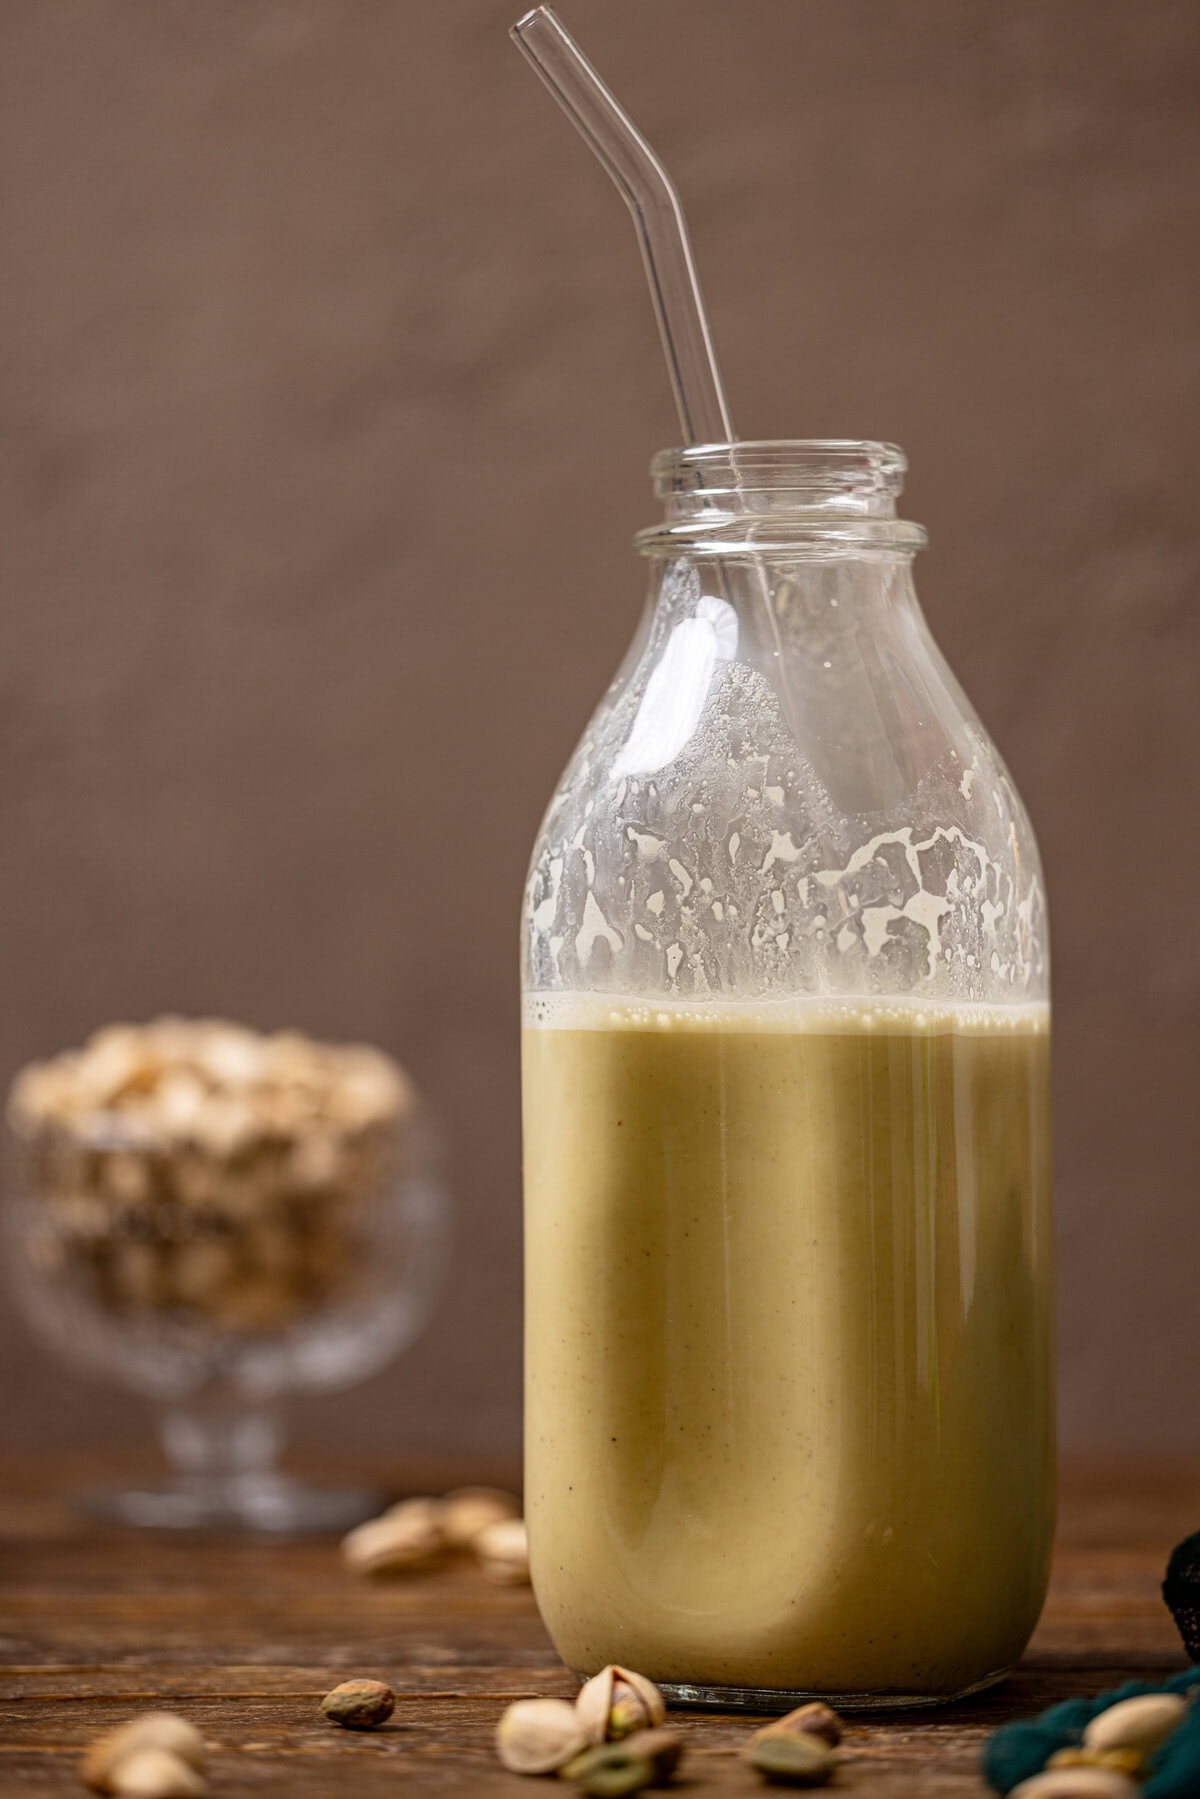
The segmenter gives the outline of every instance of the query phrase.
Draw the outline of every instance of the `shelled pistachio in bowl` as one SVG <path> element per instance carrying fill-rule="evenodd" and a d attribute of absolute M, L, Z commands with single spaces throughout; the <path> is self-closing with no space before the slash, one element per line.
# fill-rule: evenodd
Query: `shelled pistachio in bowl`
<path fill-rule="evenodd" d="M 118 1381 L 166 1406 L 160 1433 L 174 1472 L 165 1486 L 82 1495 L 87 1509 L 160 1528 L 226 1522 L 271 1530 L 344 1528 L 369 1513 L 376 1497 L 363 1489 L 303 1488 L 274 1467 L 282 1436 L 276 1401 L 292 1393 L 339 1390 L 378 1371 L 412 1342 L 431 1315 L 448 1257 L 448 1206 L 431 1119 L 400 1066 L 375 1047 L 322 1044 L 292 1031 L 265 1035 L 222 1021 L 162 1018 L 148 1025 L 111 1025 L 76 1049 L 24 1068 L 10 1090 L 4 1260 L 12 1288 L 38 1335 L 81 1370 Z"/>
<path fill-rule="evenodd" d="M 398 1173 L 412 1101 L 410 1083 L 396 1064 L 375 1048 L 325 1046 L 292 1032 L 265 1036 L 226 1022 L 164 1018 L 145 1026 L 115 1025 L 99 1032 L 82 1048 L 27 1067 L 13 1085 L 8 1114 L 25 1162 L 21 1188 L 38 1208 L 29 1222 L 28 1251 L 43 1275 L 70 1279 L 113 1318 L 182 1313 L 234 1334 L 277 1331 L 334 1297 L 353 1270 L 361 1245 L 363 1207 Z"/>

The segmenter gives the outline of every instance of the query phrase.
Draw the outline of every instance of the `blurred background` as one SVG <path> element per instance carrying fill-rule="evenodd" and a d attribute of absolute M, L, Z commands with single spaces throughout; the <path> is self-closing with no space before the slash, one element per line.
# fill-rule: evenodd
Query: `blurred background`
<path fill-rule="evenodd" d="M 4 280 L 0 290 L 0 735 L 0 1079 L 108 1021 L 175 1009 L 379 1042 L 406 1062 L 443 1115 L 458 1216 L 454 1276 L 434 1323 L 401 1364 L 351 1393 L 306 1403 L 297 1423 L 310 1443 L 506 1457 L 520 1440 L 517 920 L 527 851 L 557 775 L 633 632 L 644 581 L 628 540 L 654 514 L 645 465 L 676 430 L 631 226 L 604 177 L 506 39 L 517 0 L 6 0 L 0 12 Z M 1041 835 L 1054 920 L 1062 1437 L 1076 1452 L 1195 1450 L 1200 1244 L 1194 1087 L 1200 1031 L 1196 769 L 1199 756 L 1200 12 L 1191 0 L 906 0 L 563 0 L 563 13 L 675 173 L 684 195 L 741 434 L 899 440 L 913 461 L 906 510 L 932 531 L 917 581 L 936 636 L 1013 768 Z M 59 1371 L 4 1303 L 0 1324 L 0 1442 L 56 1445 L 142 1442 L 144 1407 Z"/>

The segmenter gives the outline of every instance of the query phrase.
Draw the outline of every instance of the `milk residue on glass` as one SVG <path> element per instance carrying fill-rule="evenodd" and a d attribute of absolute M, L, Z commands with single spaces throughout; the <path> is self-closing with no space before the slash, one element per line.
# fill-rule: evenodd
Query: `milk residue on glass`
<path fill-rule="evenodd" d="M 777 639 L 762 660 L 729 652 L 739 633 L 726 628 L 723 645 L 706 609 L 730 604 L 703 591 L 710 567 L 677 558 L 667 566 L 624 670 L 589 726 L 552 802 L 531 868 L 526 910 L 526 964 L 532 989 L 748 998 L 777 993 L 916 994 L 956 1003 L 1038 997 L 1045 989 L 1045 905 L 1038 858 L 1028 821 L 999 755 L 967 705 L 925 628 L 903 557 L 895 569 L 848 560 L 805 565 L 798 556 L 780 574 L 767 598 Z M 671 752 L 649 772 L 636 772 L 638 747 Z M 678 649 L 679 638 L 696 627 L 712 641 Z M 756 584 L 741 566 L 740 591 L 757 605 Z M 887 452 L 888 481 L 899 487 L 899 452 Z M 670 703 L 677 682 L 687 689 L 683 717 Z"/>

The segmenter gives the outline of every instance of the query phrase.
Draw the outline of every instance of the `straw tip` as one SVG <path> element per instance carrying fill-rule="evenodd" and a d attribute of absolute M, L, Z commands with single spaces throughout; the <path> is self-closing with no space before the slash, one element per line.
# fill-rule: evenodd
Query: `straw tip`
<path fill-rule="evenodd" d="M 510 36 L 518 39 L 524 32 L 551 15 L 551 9 L 543 4 L 531 9 L 521 16 L 510 28 Z"/>

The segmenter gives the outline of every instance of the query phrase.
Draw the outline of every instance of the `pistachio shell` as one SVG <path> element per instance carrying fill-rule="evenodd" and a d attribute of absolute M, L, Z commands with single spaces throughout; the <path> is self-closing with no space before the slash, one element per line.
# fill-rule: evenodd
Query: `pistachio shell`
<path fill-rule="evenodd" d="M 1134 1748 L 1148 1754 L 1167 1738 L 1182 1720 L 1188 1709 L 1187 1703 L 1179 1694 L 1159 1693 L 1131 1698 L 1108 1707 L 1093 1718 L 1084 1731 L 1084 1746 L 1091 1749 Z"/>
<path fill-rule="evenodd" d="M 321 1702 L 321 1711 L 330 1722 L 347 1729 L 360 1730 L 373 1729 L 387 1721 L 395 1709 L 395 1696 L 386 1684 L 373 1679 L 356 1679 L 339 1684 Z"/>
<path fill-rule="evenodd" d="M 606 1740 L 614 1686 L 617 1670 L 611 1663 L 586 1682 L 575 1700 L 576 1715 L 588 1743 L 601 1744 Z"/>
<path fill-rule="evenodd" d="M 541 1774 L 553 1772 L 564 1766 L 586 1746 L 586 1740 L 574 1707 L 568 1701 L 548 1698 L 519 1701 L 509 1706 L 499 1720 L 496 1732 L 497 1751 L 503 1764 L 512 1771 L 524 1774 Z"/>
<path fill-rule="evenodd" d="M 496 1584 L 509 1585 L 529 1584 L 528 1540 L 526 1527 L 522 1519 L 513 1517 L 494 1521 L 484 1526 L 472 1539 L 471 1547 L 479 1559 L 481 1571 Z"/>
<path fill-rule="evenodd" d="M 765 1726 L 758 1734 L 807 1734 L 818 1738 L 835 1748 L 842 1739 L 842 1723 L 837 1713 L 821 1702 L 810 1702 Z"/>
<path fill-rule="evenodd" d="M 1124 1775 L 1107 1769 L 1078 1767 L 1047 1770 L 1023 1782 L 1009 1794 L 1008 1799 L 1137 1799 L 1140 1790 L 1136 1783 Z"/>
<path fill-rule="evenodd" d="M 440 1502 L 439 1519 L 445 1540 L 450 1547 L 467 1548 L 482 1529 L 490 1525 L 520 1517 L 521 1509 L 520 1502 L 513 1494 L 489 1487 L 467 1487 L 447 1493 Z"/>
<path fill-rule="evenodd" d="M 650 1760 L 654 1764 L 657 1781 L 665 1781 L 676 1771 L 682 1757 L 684 1746 L 683 1737 L 676 1731 L 659 1728 L 651 1730 L 642 1730 L 624 1740 L 621 1746 L 628 1754 Z"/>
<path fill-rule="evenodd" d="M 666 1703 L 658 1687 L 645 1676 L 616 1665 L 614 1669 L 615 1678 L 632 1688 L 642 1701 L 645 1707 L 648 1725 L 654 1729 L 662 1724 L 666 1716 Z"/>
<path fill-rule="evenodd" d="M 485 1579 L 495 1585 L 511 1587 L 527 1586 L 531 1583 L 528 1569 L 509 1562 L 480 1559 L 479 1570 Z"/>
<path fill-rule="evenodd" d="M 666 1718 L 666 1706 L 661 1692 L 647 1677 L 615 1664 L 610 1664 L 582 1686 L 576 1701 L 576 1710 L 590 1743 L 596 1744 L 625 1736 L 643 1728 L 657 1728 Z"/>
<path fill-rule="evenodd" d="M 435 1499 L 417 1498 L 399 1503 L 380 1516 L 357 1527 L 344 1538 L 341 1545 L 343 1558 L 357 1572 L 384 1573 L 428 1561 L 442 1549 L 443 1541 Z"/>
<path fill-rule="evenodd" d="M 148 1747 L 135 1750 L 119 1760 L 112 1773 L 112 1791 L 122 1799 L 198 1799 L 208 1791 L 205 1777 L 179 1756 L 161 1748 Z"/>
<path fill-rule="evenodd" d="M 657 1781 L 655 1762 L 650 1758 L 631 1754 L 625 1744 L 606 1744 L 587 1748 L 560 1771 L 584 1792 L 596 1799 L 626 1799 L 627 1795 L 637 1794 Z"/>
<path fill-rule="evenodd" d="M 113 1791 L 112 1774 L 118 1763 L 145 1749 L 162 1750 L 174 1756 L 201 1775 L 205 1772 L 207 1757 L 204 1739 L 194 1725 L 176 1714 L 164 1710 L 145 1713 L 108 1732 L 89 1747 L 83 1759 L 80 1772 L 84 1783 L 101 1792 Z"/>
<path fill-rule="evenodd" d="M 826 1742 L 806 1733 L 772 1733 L 767 1730 L 756 1734 L 749 1746 L 747 1755 L 751 1765 L 770 1782 L 780 1784 L 815 1786 L 825 1784 L 833 1771 L 834 1755 Z"/>

